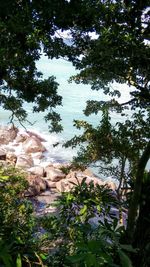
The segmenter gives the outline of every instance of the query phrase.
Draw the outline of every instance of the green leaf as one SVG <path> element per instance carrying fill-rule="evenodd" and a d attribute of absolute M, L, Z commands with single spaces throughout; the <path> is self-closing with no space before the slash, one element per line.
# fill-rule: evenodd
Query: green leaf
<path fill-rule="evenodd" d="M 42 260 L 46 260 L 47 259 L 46 255 L 41 253 L 40 256 L 40 257 Z"/>
<path fill-rule="evenodd" d="M 87 206 L 85 205 L 84 204 L 83 208 L 80 209 L 80 215 L 84 215 L 87 211 Z"/>
<path fill-rule="evenodd" d="M 133 253 L 137 252 L 137 249 L 133 248 L 131 245 L 121 244 L 120 247 L 124 250 L 128 251 L 129 252 L 133 252 Z"/>
<path fill-rule="evenodd" d="M 1 182 L 2 181 L 6 181 L 10 179 L 10 178 L 11 177 L 7 176 L 4 175 L 0 177 Z"/>
<path fill-rule="evenodd" d="M 101 212 L 102 209 L 100 205 L 98 205 L 96 206 L 98 211 Z"/>
<path fill-rule="evenodd" d="M 7 267 L 11 267 L 12 265 L 12 258 L 9 251 L 9 247 L 6 245 L 4 244 L 6 243 L 1 240 L 0 241 L 0 258 L 5 265 Z"/>
<path fill-rule="evenodd" d="M 83 261 L 85 258 L 86 254 L 78 254 L 71 256 L 67 256 L 67 258 L 70 262 L 75 263 L 77 263 Z"/>
<path fill-rule="evenodd" d="M 85 262 L 87 267 L 96 267 L 97 266 L 96 257 L 94 254 L 88 253 L 85 258 Z"/>
<path fill-rule="evenodd" d="M 121 263 L 122 267 L 133 267 L 132 263 L 130 259 L 127 255 L 128 254 L 126 254 L 121 250 L 118 251 Z"/>
<path fill-rule="evenodd" d="M 102 250 L 100 249 L 103 248 L 103 244 L 104 245 L 102 241 L 101 243 L 101 240 L 96 241 L 98 240 L 90 240 L 88 243 L 88 247 L 90 251 L 95 252 Z"/>
<path fill-rule="evenodd" d="M 21 255 L 19 253 L 16 260 L 16 267 L 22 267 L 22 262 Z"/>

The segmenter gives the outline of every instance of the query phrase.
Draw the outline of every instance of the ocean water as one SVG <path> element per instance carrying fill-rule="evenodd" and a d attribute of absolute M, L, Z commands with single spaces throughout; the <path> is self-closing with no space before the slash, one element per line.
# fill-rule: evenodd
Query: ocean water
<path fill-rule="evenodd" d="M 48 126 L 43 118 L 45 113 L 32 113 L 32 105 L 24 103 L 24 106 L 28 113 L 28 120 L 32 123 L 34 122 L 33 126 L 29 125 L 28 123 L 24 123 L 24 126 L 28 129 L 40 134 L 47 140 L 47 146 L 48 150 L 47 155 L 47 160 L 54 162 L 63 162 L 70 161 L 74 155 L 76 155 L 77 151 L 76 149 L 72 150 L 71 148 L 65 149 L 62 145 L 64 142 L 72 137 L 76 134 L 82 133 L 73 126 L 73 120 L 86 120 L 94 125 L 97 125 L 101 119 L 101 115 L 100 111 L 97 115 L 93 115 L 86 117 L 83 113 L 84 108 L 85 110 L 87 100 L 107 100 L 110 98 L 103 94 L 102 90 L 96 91 L 91 90 L 89 85 L 77 84 L 68 82 L 70 76 L 75 75 L 77 72 L 70 62 L 66 61 L 62 59 L 56 60 L 48 60 L 46 56 L 43 55 L 37 63 L 37 69 L 43 73 L 43 78 L 46 78 L 52 75 L 56 76 L 56 80 L 59 84 L 58 93 L 63 96 L 62 105 L 56 109 L 61 115 L 63 128 L 64 128 L 63 132 L 59 134 L 50 134 L 48 131 Z M 118 89 L 123 93 L 120 102 L 127 101 L 130 99 L 129 90 L 126 85 L 112 84 L 113 87 Z M 9 112 L 3 111 L 1 108 L 0 113 L 0 124 L 3 125 L 7 124 L 9 121 Z M 119 114 L 111 113 L 112 119 L 114 123 L 123 119 Z M 16 126 L 23 130 L 25 129 L 15 121 Z M 58 142 L 60 144 L 56 147 L 52 146 Z"/>

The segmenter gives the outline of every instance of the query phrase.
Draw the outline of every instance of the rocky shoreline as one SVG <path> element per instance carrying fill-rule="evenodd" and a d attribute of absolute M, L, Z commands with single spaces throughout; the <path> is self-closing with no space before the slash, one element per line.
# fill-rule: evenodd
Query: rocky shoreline
<path fill-rule="evenodd" d="M 83 178 L 86 178 L 86 182 L 87 184 L 93 181 L 94 185 L 98 184 L 103 185 L 107 184 L 110 189 L 116 190 L 116 185 L 112 182 L 105 182 L 98 177 L 97 177 L 88 169 L 83 171 L 79 170 L 73 170 L 69 168 L 70 164 L 66 163 L 62 164 L 58 162 L 58 163 L 47 162 L 45 156 L 45 152 L 47 151 L 46 144 L 46 140 L 39 135 L 35 133 L 30 131 L 26 131 L 22 132 L 17 128 L 13 126 L 0 126 L 0 164 L 3 166 L 10 165 L 25 171 L 27 179 L 29 183 L 29 188 L 27 193 L 26 191 L 26 196 L 33 197 L 40 201 L 40 197 L 44 199 L 45 203 L 48 204 L 56 198 L 62 192 L 67 192 L 76 184 L 82 182 Z M 67 172 L 63 170 L 69 170 Z"/>

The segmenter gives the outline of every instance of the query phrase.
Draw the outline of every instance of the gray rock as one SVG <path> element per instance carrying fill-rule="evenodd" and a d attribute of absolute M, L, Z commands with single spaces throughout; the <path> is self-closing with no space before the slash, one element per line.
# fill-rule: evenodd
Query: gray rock
<path fill-rule="evenodd" d="M 32 167 L 34 163 L 33 164 L 33 160 L 31 156 L 26 154 L 22 154 L 17 157 L 16 167 L 19 168 L 17 167 L 22 168 L 26 168 L 24 169 Z"/>
<path fill-rule="evenodd" d="M 7 152 L 6 158 L 7 162 L 11 163 L 15 165 L 17 161 L 17 156 L 12 152 Z"/>
<path fill-rule="evenodd" d="M 47 179 L 44 179 L 47 187 L 48 189 L 55 188 L 56 188 L 56 182 L 53 182 Z"/>
<path fill-rule="evenodd" d="M 29 183 L 29 186 L 28 193 L 33 196 L 36 195 L 41 194 L 39 193 L 46 190 L 46 184 L 44 180 L 44 178 L 43 180 L 40 176 L 31 174 L 32 175 L 28 175 L 27 179 Z"/>
<path fill-rule="evenodd" d="M 32 174 L 39 175 L 40 176 L 44 176 L 44 168 L 40 166 L 36 166 L 32 167 L 29 169 L 27 170 Z"/>
<path fill-rule="evenodd" d="M 19 130 L 15 127 L 9 126 L 1 126 L 0 129 L 0 144 L 8 144 L 10 142 L 14 141 L 15 137 L 16 138 L 18 131 Z"/>
<path fill-rule="evenodd" d="M 23 143 L 23 148 L 26 153 L 31 153 L 42 152 L 46 151 L 46 149 L 39 139 L 38 139 L 35 137 L 28 137 Z"/>
<path fill-rule="evenodd" d="M 46 174 L 46 178 L 54 182 L 58 181 L 64 178 L 65 178 L 66 175 L 60 170 L 58 169 L 56 169 L 52 167 L 46 167 L 45 170 Z"/>

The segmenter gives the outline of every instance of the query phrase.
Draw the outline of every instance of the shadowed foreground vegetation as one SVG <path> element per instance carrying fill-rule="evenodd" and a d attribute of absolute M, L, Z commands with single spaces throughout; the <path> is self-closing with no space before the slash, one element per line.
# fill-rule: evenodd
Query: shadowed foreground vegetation
<path fill-rule="evenodd" d="M 0 240 L 0 266 L 52 266 L 56 267 L 63 266 L 69 267 L 70 266 L 113 266 L 124 267 L 137 266 L 137 258 L 142 261 L 140 266 L 148 266 L 149 262 L 149 215 L 148 211 L 149 207 L 148 203 L 143 202 L 149 191 L 149 175 L 145 173 L 141 203 L 142 207 L 140 211 L 137 227 L 137 234 L 132 245 L 126 242 L 126 227 L 122 223 L 123 216 L 126 216 L 125 212 L 128 208 L 128 201 L 120 202 L 114 193 L 105 186 L 98 186 L 94 187 L 93 183 L 87 185 L 85 179 L 70 192 L 61 195 L 55 204 L 58 210 L 57 215 L 53 216 L 52 214 L 38 218 L 33 212 L 32 203 L 24 196 L 25 190 L 29 187 L 23 175 L 11 168 L 0 169 L 0 186 L 1 190 L 0 201 L 0 219 L 1 223 Z M 145 237 L 141 231 L 141 223 L 148 230 Z"/>

